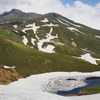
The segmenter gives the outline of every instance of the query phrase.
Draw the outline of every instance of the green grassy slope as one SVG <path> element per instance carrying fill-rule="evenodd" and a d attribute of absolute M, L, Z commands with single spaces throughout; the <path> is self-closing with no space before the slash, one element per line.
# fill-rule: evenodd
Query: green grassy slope
<path fill-rule="evenodd" d="M 100 70 L 100 67 L 98 66 L 96 66 L 82 60 L 74 58 L 70 56 L 61 54 L 48 54 L 40 52 L 34 49 L 31 49 L 30 47 L 22 45 L 23 44 L 17 43 L 16 42 L 6 39 L 1 39 L 0 37 L 0 65 L 3 65 L 16 66 L 16 70 L 23 76 L 27 76 L 31 74 L 41 73 L 55 71 L 80 71 L 84 72 L 89 71 L 93 71 Z"/>
<path fill-rule="evenodd" d="M 18 24 L 18 28 L 16 29 L 13 28 L 13 23 L 6 24 L 0 25 L 0 65 L 2 66 L 6 65 L 11 66 L 16 66 L 16 70 L 24 77 L 28 76 L 32 74 L 48 72 L 59 71 L 78 71 L 85 72 L 96 71 L 100 70 L 100 63 L 99 61 L 97 66 L 83 60 L 77 58 L 75 58 L 80 56 L 83 54 L 88 53 L 85 51 L 81 49 L 83 48 L 87 48 L 93 52 L 95 52 L 91 54 L 95 57 L 100 58 L 100 39 L 95 38 L 94 35 L 98 34 L 100 31 L 95 30 L 87 27 L 83 25 L 83 27 L 81 24 L 81 28 L 78 28 L 79 30 L 84 32 L 86 34 L 84 35 L 77 33 L 80 35 L 77 35 L 73 32 L 69 31 L 66 27 L 68 26 L 62 24 L 57 21 L 57 17 L 49 15 L 50 16 L 46 15 L 42 17 L 37 19 L 31 20 L 29 20 L 23 23 Z M 59 38 L 54 40 L 52 43 L 46 43 L 43 45 L 50 44 L 51 44 L 55 46 L 55 49 L 56 53 L 52 54 L 44 53 L 37 50 L 37 45 L 33 46 L 35 48 L 31 48 L 29 47 L 33 45 L 32 44 L 30 40 L 32 38 L 34 38 L 34 34 L 32 30 L 27 31 L 27 34 L 23 33 L 22 30 L 23 29 L 25 28 L 25 25 L 35 23 L 39 26 L 43 25 L 44 23 L 41 22 L 46 16 L 49 20 L 48 24 L 51 23 L 57 24 L 59 25 L 58 27 L 54 27 L 53 30 L 52 35 L 54 35 L 58 34 Z M 44 38 L 46 34 L 47 33 L 51 30 L 50 29 L 49 27 L 43 27 L 39 29 L 37 34 L 40 39 Z M 24 35 L 27 37 L 28 41 L 29 41 L 27 46 L 25 46 L 22 42 L 22 36 L 24 36 Z M 77 44 L 77 47 L 71 45 L 72 41 L 71 38 L 73 38 L 75 43 Z M 58 45 L 54 42 L 59 42 L 64 44 L 66 45 L 60 46 L 62 45 Z M 16 34 L 15 30 L 18 31 Z"/>

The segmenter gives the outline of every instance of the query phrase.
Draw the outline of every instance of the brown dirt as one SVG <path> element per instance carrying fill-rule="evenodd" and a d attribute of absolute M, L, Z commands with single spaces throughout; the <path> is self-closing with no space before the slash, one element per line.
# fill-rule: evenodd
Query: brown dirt
<path fill-rule="evenodd" d="M 22 77 L 21 76 L 16 70 L 17 69 L 7 69 L 0 67 L 0 84 L 5 84 L 5 85 L 17 80 Z"/>

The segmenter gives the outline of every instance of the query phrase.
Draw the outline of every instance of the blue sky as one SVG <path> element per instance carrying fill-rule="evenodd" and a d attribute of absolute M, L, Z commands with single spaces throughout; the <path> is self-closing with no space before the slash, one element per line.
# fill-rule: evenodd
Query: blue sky
<path fill-rule="evenodd" d="M 94 5 L 93 6 L 100 2 L 100 0 L 79 0 L 82 1 L 82 2 L 90 5 Z M 60 0 L 64 3 L 68 3 L 73 4 L 74 1 L 77 1 L 75 0 Z"/>

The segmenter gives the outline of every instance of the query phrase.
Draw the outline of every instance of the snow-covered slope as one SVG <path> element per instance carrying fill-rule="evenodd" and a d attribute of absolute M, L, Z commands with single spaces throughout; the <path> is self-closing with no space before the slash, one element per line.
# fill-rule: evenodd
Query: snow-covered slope
<path fill-rule="evenodd" d="M 48 81 L 53 79 L 56 80 L 57 77 L 63 78 L 64 77 L 69 78 L 73 77 L 77 79 L 83 81 L 81 80 L 85 80 L 83 79 L 90 76 L 100 76 L 100 72 L 86 73 L 73 72 L 69 73 L 65 72 L 54 72 L 50 73 L 46 73 L 37 75 L 33 75 L 24 79 L 21 79 L 8 85 L 4 86 L 5 85 L 0 85 L 0 100 L 98 100 L 98 99 L 100 96 L 100 94 L 93 95 L 89 96 L 88 95 L 86 96 L 75 96 L 65 97 L 50 93 L 49 93 L 46 91 L 44 91 L 44 86 Z M 69 85 L 71 86 L 75 86 L 70 83 Z M 55 81 L 52 81 L 51 84 L 55 84 L 54 83 L 52 83 L 53 82 Z M 55 83 L 56 85 L 57 85 L 56 81 Z M 59 88 L 59 83 L 58 86 Z M 62 81 L 64 80 L 60 80 Z M 63 83 L 65 82 L 61 82 Z M 49 88 L 51 88 L 50 86 Z M 76 85 L 76 82 L 75 83 Z"/>

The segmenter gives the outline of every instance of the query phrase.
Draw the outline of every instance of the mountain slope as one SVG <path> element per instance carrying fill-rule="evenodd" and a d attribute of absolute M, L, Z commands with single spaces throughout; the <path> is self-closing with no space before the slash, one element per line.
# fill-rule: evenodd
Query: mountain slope
<path fill-rule="evenodd" d="M 10 67 L 15 66 L 16 71 L 23 77 L 24 77 L 28 76 L 32 74 L 48 72 L 57 71 L 79 71 L 83 72 L 96 71 L 100 70 L 100 31 L 98 30 L 93 29 L 78 23 L 72 21 L 60 15 L 55 13 L 51 13 L 47 14 L 34 18 L 33 17 L 33 13 L 31 14 L 22 12 L 18 10 L 16 14 L 16 18 L 14 14 L 13 17 L 9 17 L 6 16 L 13 14 L 11 13 L 15 11 L 10 11 L 9 13 L 3 15 L 6 17 L 2 17 L 3 19 L 3 24 L 0 24 L 0 65 L 5 71 L 8 68 L 4 68 L 5 65 Z M 30 18 L 25 17 L 25 19 L 21 16 L 27 16 L 27 14 L 31 16 Z M 9 21 L 9 24 L 4 22 Z M 4 18 L 8 17 L 6 21 L 6 19 Z M 19 15 L 21 15 L 20 17 L 19 19 Z"/>

